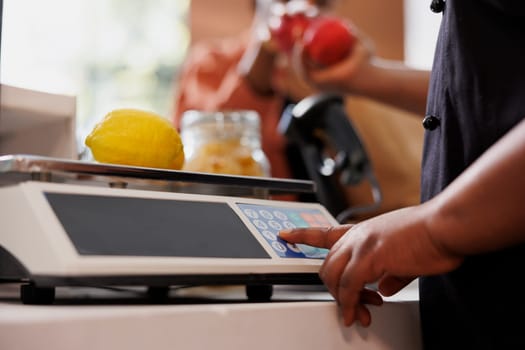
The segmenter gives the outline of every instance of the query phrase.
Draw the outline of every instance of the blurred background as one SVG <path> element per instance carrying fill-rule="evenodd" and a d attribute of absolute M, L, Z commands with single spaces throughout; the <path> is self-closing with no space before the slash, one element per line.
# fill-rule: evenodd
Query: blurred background
<path fill-rule="evenodd" d="M 120 107 L 135 107 L 151 110 L 169 118 L 173 105 L 173 94 L 178 87 L 175 79 L 191 43 L 207 37 L 228 36 L 249 26 L 252 14 L 250 0 L 15 0 L 4 0 L 0 81 L 5 84 L 52 93 L 76 96 L 76 134 L 79 148 L 83 147 L 82 141 L 96 123 L 110 110 Z M 378 54 L 388 58 L 404 59 L 409 65 L 430 68 L 440 17 L 428 11 L 429 1 L 413 0 L 373 0 L 363 1 L 341 0 L 336 8 L 339 13 L 350 18 L 375 41 Z"/>

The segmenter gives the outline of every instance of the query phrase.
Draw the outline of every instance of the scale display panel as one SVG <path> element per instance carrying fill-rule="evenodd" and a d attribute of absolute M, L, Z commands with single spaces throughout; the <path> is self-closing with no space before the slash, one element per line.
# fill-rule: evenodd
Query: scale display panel
<path fill-rule="evenodd" d="M 46 198 L 79 255 L 192 257 L 203 258 L 232 258 L 271 259 L 269 255 L 238 216 L 227 203 L 183 200 L 172 200 L 45 192 Z M 292 208 L 262 204 L 236 203 L 242 214 L 252 225 L 278 256 L 284 258 L 324 258 L 328 250 L 304 245 L 296 245 L 288 243 L 278 237 L 278 232 L 283 229 L 299 227 L 321 227 L 330 225 L 328 220 L 318 208 Z"/>
<path fill-rule="evenodd" d="M 271 258 L 227 203 L 178 200 L 173 200 L 58 193 L 45 192 L 45 196 L 79 254 L 84 255 L 166 256 L 173 257 L 242 258 Z"/>

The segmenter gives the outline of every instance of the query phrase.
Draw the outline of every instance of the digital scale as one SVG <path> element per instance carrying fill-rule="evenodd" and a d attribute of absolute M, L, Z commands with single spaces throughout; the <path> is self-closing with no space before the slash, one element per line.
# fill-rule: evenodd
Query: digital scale
<path fill-rule="evenodd" d="M 147 286 L 153 295 L 161 295 L 172 286 L 217 285 L 246 285 L 248 298 L 271 299 L 271 286 L 279 284 L 305 285 L 322 284 L 317 274 L 327 250 L 309 246 L 289 244 L 278 237 L 278 232 L 285 228 L 338 225 L 336 221 L 321 204 L 275 200 L 269 199 L 272 194 L 310 192 L 316 191 L 314 184 L 309 181 L 222 175 L 114 165 L 23 155 L 0 156 L 0 218 L 2 225 L 0 237 L 0 281 L 21 281 L 21 298 L 24 303 L 52 303 L 56 286 Z"/>

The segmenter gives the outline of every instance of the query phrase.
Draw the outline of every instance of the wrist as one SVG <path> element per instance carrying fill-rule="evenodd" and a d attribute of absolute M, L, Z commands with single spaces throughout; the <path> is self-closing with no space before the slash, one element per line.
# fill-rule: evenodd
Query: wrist
<path fill-rule="evenodd" d="M 446 202 L 442 200 L 442 196 L 438 196 L 423 204 L 421 206 L 424 213 L 424 223 L 427 235 L 434 244 L 441 251 L 449 256 L 462 257 L 466 255 L 466 252 L 461 252 L 455 243 L 454 236 L 458 235 L 458 221 L 456 215 L 448 210 L 447 207 Z"/>
<path fill-rule="evenodd" d="M 384 69 L 382 65 L 378 63 L 378 59 L 373 58 L 363 64 L 357 68 L 357 72 L 354 74 L 351 73 L 352 78 L 346 79 L 347 85 L 345 90 L 355 95 L 359 95 L 364 97 L 375 98 L 381 94 L 381 90 L 385 89 L 385 78 Z"/>
<path fill-rule="evenodd" d="M 429 72 L 410 68 L 406 66 L 401 62 L 389 60 L 373 57 L 359 69 L 359 74 L 351 81 L 354 93 L 366 97 L 418 114 L 423 114 L 425 110 L 428 87 L 429 76 Z"/>
<path fill-rule="evenodd" d="M 435 261 L 434 269 L 434 273 L 441 273 L 450 271 L 456 268 L 462 263 L 465 258 L 466 254 L 459 251 L 451 238 L 447 229 L 446 225 L 443 225 L 443 219 L 439 201 L 431 200 L 419 205 L 419 219 L 422 224 L 424 240 L 426 242 L 428 256 Z"/>
<path fill-rule="evenodd" d="M 239 74 L 257 94 L 264 96 L 272 95 L 273 91 L 271 81 L 271 74 L 273 67 L 276 54 L 270 48 L 271 43 L 262 41 L 258 41 L 250 44 L 247 48 L 237 67 L 238 72 Z"/>

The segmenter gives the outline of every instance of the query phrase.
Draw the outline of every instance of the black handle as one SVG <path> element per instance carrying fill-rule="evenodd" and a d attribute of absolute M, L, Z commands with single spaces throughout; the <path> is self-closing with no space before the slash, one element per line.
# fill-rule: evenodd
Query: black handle
<path fill-rule="evenodd" d="M 310 179 L 316 183 L 317 198 L 332 214 L 337 215 L 344 213 L 343 217 L 346 219 L 355 214 L 375 209 L 382 200 L 380 189 L 373 173 L 371 163 L 361 140 L 346 112 L 344 100 L 340 95 L 329 93 L 322 93 L 305 98 L 296 104 L 288 106 L 284 111 L 279 126 L 279 131 L 286 136 L 289 141 L 298 146 Z M 372 186 L 374 205 L 358 208 L 349 208 L 343 187 L 360 183 L 365 179 L 369 180 Z"/>

